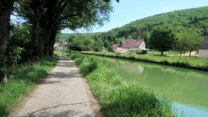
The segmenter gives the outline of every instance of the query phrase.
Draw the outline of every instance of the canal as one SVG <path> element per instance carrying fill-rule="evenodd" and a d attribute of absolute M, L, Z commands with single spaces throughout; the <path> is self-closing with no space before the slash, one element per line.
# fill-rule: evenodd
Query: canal
<path fill-rule="evenodd" d="M 181 68 L 162 65 L 135 61 L 103 57 L 93 56 L 102 63 L 102 65 L 112 70 L 121 77 L 124 82 L 128 83 L 135 82 L 139 83 L 141 87 L 153 92 L 160 98 L 164 98 L 170 100 L 173 104 L 173 109 L 177 109 L 178 116 L 193 117 L 208 117 L 208 72 L 187 69 Z"/>

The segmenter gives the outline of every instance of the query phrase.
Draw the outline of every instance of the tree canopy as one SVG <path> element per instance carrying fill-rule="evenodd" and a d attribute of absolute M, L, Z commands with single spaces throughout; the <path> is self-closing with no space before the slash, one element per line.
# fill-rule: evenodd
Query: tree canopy
<path fill-rule="evenodd" d="M 15 56 L 21 55 L 25 58 L 29 58 L 36 61 L 41 57 L 49 56 L 53 56 L 54 46 L 55 41 L 57 33 L 62 29 L 67 28 L 73 30 L 79 28 L 89 28 L 95 25 L 103 25 L 105 21 L 108 21 L 109 15 L 112 10 L 111 2 L 108 0 L 1 0 L 0 3 L 0 61 L 0 67 L 1 65 L 0 73 L 2 70 L 2 66 L 4 67 L 6 63 L 10 61 L 6 52 L 10 53 L 11 50 L 10 45 L 22 48 L 15 52 L 15 53 L 19 55 L 13 55 Z M 26 25 L 18 25 L 14 24 L 14 30 L 11 30 L 10 17 L 12 13 L 14 13 L 19 16 L 23 17 Z M 22 41 L 22 45 L 16 40 Z M 32 57 L 29 57 L 29 53 L 31 53 Z M 26 31 L 24 36 L 23 30 Z M 89 41 L 84 43 L 92 42 L 88 40 Z M 1 72 L 0 75 L 1 78 Z"/>
<path fill-rule="evenodd" d="M 176 40 L 175 35 L 172 29 L 168 26 L 160 26 L 162 27 L 158 27 L 154 28 L 153 33 L 152 31 L 151 36 L 149 41 L 149 45 L 151 49 L 155 49 L 156 50 L 161 51 L 161 55 L 163 56 L 163 52 L 166 51 L 170 50 L 174 47 Z"/>
<path fill-rule="evenodd" d="M 199 47 L 203 40 L 199 34 L 195 31 L 193 29 L 191 30 L 187 30 L 189 31 L 182 32 L 178 34 L 178 38 L 176 46 L 176 50 L 177 49 L 182 52 L 183 51 L 188 51 L 190 52 L 189 56 L 191 56 L 191 52 L 195 50 L 196 52 L 199 48 Z"/>

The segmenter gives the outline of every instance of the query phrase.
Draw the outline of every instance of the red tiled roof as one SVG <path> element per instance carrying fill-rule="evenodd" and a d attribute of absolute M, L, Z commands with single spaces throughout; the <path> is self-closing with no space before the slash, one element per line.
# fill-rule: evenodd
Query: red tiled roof
<path fill-rule="evenodd" d="M 200 46 L 200 49 L 208 49 L 208 36 L 203 36 L 204 40 Z"/>
<path fill-rule="evenodd" d="M 123 42 L 122 48 L 139 48 L 140 46 L 144 41 L 143 39 L 139 40 L 130 40 L 124 39 Z"/>
<path fill-rule="evenodd" d="M 120 44 L 115 44 L 111 47 L 113 48 L 120 47 Z"/>

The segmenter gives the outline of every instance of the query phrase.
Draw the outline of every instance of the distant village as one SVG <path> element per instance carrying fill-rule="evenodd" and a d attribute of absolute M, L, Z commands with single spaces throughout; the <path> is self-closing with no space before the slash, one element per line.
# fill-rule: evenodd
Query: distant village
<path fill-rule="evenodd" d="M 112 45 L 112 49 L 113 49 L 115 53 L 135 53 L 139 50 L 149 51 L 150 50 L 146 48 L 146 44 L 144 40 L 145 39 L 124 39 L 121 44 L 114 44 Z M 208 57 L 208 36 L 201 36 L 205 39 L 204 40 L 201 44 L 199 48 L 199 57 L 203 58 L 204 57 Z M 60 51 L 64 49 L 67 49 L 67 42 L 59 42 L 61 43 L 56 43 L 54 46 L 57 51 Z"/>

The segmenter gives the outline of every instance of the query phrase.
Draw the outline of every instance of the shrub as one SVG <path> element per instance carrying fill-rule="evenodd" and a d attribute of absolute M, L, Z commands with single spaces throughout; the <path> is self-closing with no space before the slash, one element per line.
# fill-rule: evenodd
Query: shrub
<path fill-rule="evenodd" d="M 142 54 L 143 55 L 148 53 L 148 51 L 146 50 L 138 50 L 137 49 L 136 54 Z"/>
<path fill-rule="evenodd" d="M 79 65 L 80 69 L 81 69 L 81 73 L 84 75 L 86 75 L 94 71 L 98 66 L 97 62 L 92 58 L 88 58 L 83 60 L 82 59 L 82 64 Z"/>

